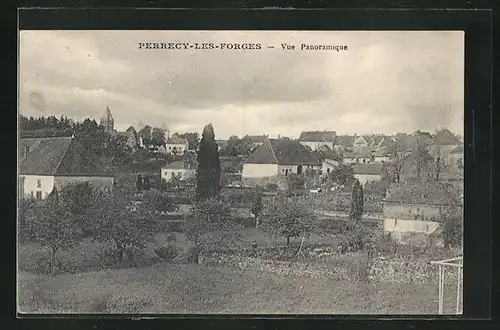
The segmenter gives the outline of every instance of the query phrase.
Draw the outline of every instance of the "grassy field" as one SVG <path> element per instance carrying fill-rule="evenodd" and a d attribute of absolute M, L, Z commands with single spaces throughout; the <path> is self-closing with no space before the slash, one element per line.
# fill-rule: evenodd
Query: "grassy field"
<path fill-rule="evenodd" d="M 284 314 L 292 313 L 305 314 L 433 314 L 437 312 L 437 289 L 435 285 L 348 283 L 339 282 L 329 279 L 319 279 L 283 277 L 247 271 L 241 272 L 231 269 L 198 265 L 157 264 L 156 266 L 134 269 L 112 270 L 50 277 L 46 276 L 38 276 L 25 272 L 20 272 L 18 276 L 18 306 L 21 313 L 203 313 Z M 446 294 L 447 312 L 452 312 L 453 291 Z"/>

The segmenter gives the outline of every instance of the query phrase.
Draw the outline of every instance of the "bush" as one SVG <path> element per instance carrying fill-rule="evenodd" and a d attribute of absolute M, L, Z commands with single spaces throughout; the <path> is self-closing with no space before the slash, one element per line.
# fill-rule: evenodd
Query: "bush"
<path fill-rule="evenodd" d="M 339 244 L 338 249 L 340 253 L 354 252 L 361 251 L 373 247 L 374 243 L 374 230 L 360 223 L 358 223 L 347 227 L 347 231 L 344 233 L 344 237 Z"/>
<path fill-rule="evenodd" d="M 449 248 L 458 247 L 462 245 L 463 231 L 463 221 L 461 215 L 445 215 L 442 221 L 442 228 L 443 240 L 445 248 Z"/>
<path fill-rule="evenodd" d="M 178 254 L 178 249 L 173 245 L 169 245 L 165 246 L 161 246 L 154 249 L 155 254 L 160 258 L 165 261 L 171 261 L 175 259 L 179 253 Z"/>

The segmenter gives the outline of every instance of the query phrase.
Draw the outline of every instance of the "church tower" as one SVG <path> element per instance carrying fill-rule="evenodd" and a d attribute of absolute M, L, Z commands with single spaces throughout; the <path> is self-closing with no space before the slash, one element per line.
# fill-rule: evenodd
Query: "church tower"
<path fill-rule="evenodd" d="M 106 132 L 111 133 L 115 132 L 114 131 L 114 121 L 113 117 L 109 108 L 109 106 L 106 106 L 106 108 L 103 114 L 100 119 L 100 125 L 104 127 Z"/>

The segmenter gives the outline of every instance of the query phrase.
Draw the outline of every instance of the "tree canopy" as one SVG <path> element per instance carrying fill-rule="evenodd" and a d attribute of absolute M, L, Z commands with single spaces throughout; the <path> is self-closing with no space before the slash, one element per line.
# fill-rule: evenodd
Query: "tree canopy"
<path fill-rule="evenodd" d="M 196 190 L 196 196 L 197 200 L 203 200 L 211 198 L 218 198 L 220 193 L 220 189 L 221 167 L 218 149 L 215 139 L 214 129 L 211 123 L 205 126 L 199 148 L 197 158 L 198 166 L 196 178 L 197 179 Z"/>

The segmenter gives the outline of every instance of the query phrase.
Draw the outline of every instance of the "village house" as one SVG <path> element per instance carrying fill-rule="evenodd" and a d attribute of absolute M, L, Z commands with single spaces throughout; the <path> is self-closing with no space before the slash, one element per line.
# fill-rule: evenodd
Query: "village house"
<path fill-rule="evenodd" d="M 352 165 L 353 175 L 354 173 L 354 178 L 358 180 L 362 186 L 366 185 L 373 182 L 378 182 L 388 177 L 388 174 L 384 164 L 378 163 L 364 164 L 361 163 Z"/>
<path fill-rule="evenodd" d="M 409 182 L 398 184 L 392 184 L 388 191 L 383 203 L 384 231 L 390 233 L 396 239 L 404 240 L 413 234 L 422 234 L 429 235 L 436 231 L 440 226 L 440 222 L 444 214 L 450 211 L 456 211 L 461 212 L 462 207 L 459 198 L 457 188 L 451 185 L 433 181 L 427 182 Z"/>
<path fill-rule="evenodd" d="M 321 172 L 323 174 L 328 174 L 336 169 L 340 164 L 341 163 L 337 160 L 329 159 L 327 158 L 323 160 Z"/>
<path fill-rule="evenodd" d="M 133 131 L 129 129 L 130 130 L 128 130 L 124 132 L 116 132 L 116 135 L 121 138 L 124 139 L 126 144 L 130 149 L 135 150 L 136 150 L 139 144 L 138 143 L 136 136 Z"/>
<path fill-rule="evenodd" d="M 336 137 L 336 131 L 306 131 L 302 132 L 299 138 L 299 142 L 304 146 L 309 147 L 313 151 L 317 150 L 324 146 L 328 147 L 328 148 L 333 151 Z"/>
<path fill-rule="evenodd" d="M 94 188 L 99 189 L 112 189 L 114 185 L 114 178 L 112 174 L 108 173 L 101 167 L 94 162 L 92 157 L 85 148 L 72 137 L 53 137 L 49 138 L 32 138 L 20 139 L 19 146 L 19 183 L 20 195 L 26 197 L 34 197 L 38 199 L 45 199 L 55 187 L 59 190 L 66 185 L 87 182 Z"/>
<path fill-rule="evenodd" d="M 182 138 L 174 134 L 174 135 L 170 137 L 166 140 L 165 149 L 161 150 L 166 154 L 177 155 L 184 155 L 184 153 L 188 150 L 189 146 L 188 140 L 184 138 Z"/>
<path fill-rule="evenodd" d="M 358 147 L 357 149 L 351 152 L 344 152 L 343 157 L 343 162 L 346 164 L 369 163 L 373 162 L 373 157 L 369 149 L 369 147 Z"/>
<path fill-rule="evenodd" d="M 371 152 L 373 158 L 373 162 L 376 163 L 383 163 L 390 162 L 392 157 L 391 148 L 386 146 L 387 147 L 382 147 L 375 150 Z"/>
<path fill-rule="evenodd" d="M 355 141 L 357 137 L 356 136 L 346 135 L 337 135 L 335 141 L 334 148 L 332 149 L 338 153 L 338 154 L 342 154 L 345 152 L 352 151 L 353 146 L 353 142 Z"/>
<path fill-rule="evenodd" d="M 302 145 L 297 141 L 282 139 L 266 139 L 266 141 L 261 145 L 251 154 L 243 165 L 242 180 L 244 185 L 249 186 L 270 183 L 276 183 L 281 177 L 285 177 L 292 174 L 301 174 L 307 171 L 315 171 L 319 172 L 321 169 L 321 163 Z"/>
<path fill-rule="evenodd" d="M 182 181 L 186 179 L 195 177 L 196 173 L 196 164 L 183 161 L 177 161 L 166 165 L 161 168 L 161 177 L 162 181 L 168 182 L 175 178 Z"/>

